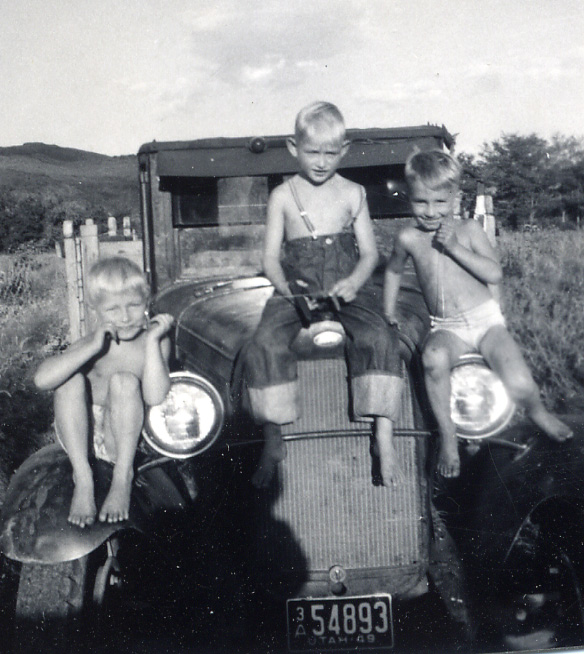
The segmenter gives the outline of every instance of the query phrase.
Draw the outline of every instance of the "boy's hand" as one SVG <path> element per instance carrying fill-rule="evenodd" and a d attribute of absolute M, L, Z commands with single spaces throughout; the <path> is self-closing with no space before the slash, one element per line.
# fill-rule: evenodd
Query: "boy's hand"
<path fill-rule="evenodd" d="M 108 338 L 112 339 L 117 343 L 119 343 L 119 338 L 115 326 L 111 323 L 106 323 L 102 324 L 98 324 L 93 334 L 92 342 L 95 347 L 97 352 L 101 351 Z"/>
<path fill-rule="evenodd" d="M 149 321 L 147 332 L 147 337 L 152 339 L 159 340 L 170 330 L 174 322 L 174 317 L 170 314 L 164 313 L 162 314 L 158 314 Z"/>
<path fill-rule="evenodd" d="M 336 282 L 330 291 L 330 296 L 340 298 L 346 302 L 351 302 L 356 298 L 358 289 L 357 285 L 352 281 L 350 277 L 347 277 Z"/>
<path fill-rule="evenodd" d="M 444 220 L 441 224 L 436 233 L 435 237 L 436 243 L 440 244 L 445 251 L 451 254 L 458 244 L 458 241 L 453 220 Z"/>

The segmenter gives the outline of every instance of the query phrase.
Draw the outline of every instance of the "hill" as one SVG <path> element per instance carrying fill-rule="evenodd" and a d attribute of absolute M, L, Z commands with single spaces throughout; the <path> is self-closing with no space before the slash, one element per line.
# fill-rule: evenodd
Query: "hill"
<path fill-rule="evenodd" d="M 38 143 L 26 143 L 20 146 L 0 147 L 0 191 L 9 191 L 39 193 L 49 190 L 68 200 L 76 200 L 96 208 L 101 208 L 112 215 L 131 215 L 137 217 L 139 213 L 139 191 L 137 177 L 136 155 L 117 156 L 113 157 L 76 149 Z"/>

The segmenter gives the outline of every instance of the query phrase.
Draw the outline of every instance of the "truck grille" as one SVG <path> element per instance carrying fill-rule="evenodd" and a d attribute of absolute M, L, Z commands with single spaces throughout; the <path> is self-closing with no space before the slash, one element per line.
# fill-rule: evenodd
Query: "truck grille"
<path fill-rule="evenodd" d="M 298 361 L 298 383 L 300 418 L 291 424 L 283 426 L 282 432 L 285 436 L 290 435 L 315 433 L 319 434 L 335 432 L 359 432 L 370 429 L 371 421 L 364 420 L 354 421 L 350 419 L 350 406 L 348 388 L 347 367 L 344 358 Z M 407 382 L 402 393 L 400 412 L 396 429 L 414 429 L 411 390 Z M 402 376 L 407 380 L 407 370 L 402 363 Z"/>
<path fill-rule="evenodd" d="M 342 359 L 299 362 L 299 379 L 302 396 L 302 419 L 286 430 L 288 455 L 278 468 L 278 483 L 260 500 L 262 517 L 260 555 L 272 570 L 289 571 L 302 567 L 307 574 L 326 571 L 335 563 L 347 569 L 417 567 L 425 560 L 425 543 L 424 498 L 419 450 L 420 439 L 413 436 L 398 436 L 394 442 L 406 480 L 396 488 L 374 485 L 370 449 L 369 424 L 349 421 L 346 365 Z M 400 416 L 396 429 L 414 429 L 411 390 L 406 382 L 403 395 Z"/>

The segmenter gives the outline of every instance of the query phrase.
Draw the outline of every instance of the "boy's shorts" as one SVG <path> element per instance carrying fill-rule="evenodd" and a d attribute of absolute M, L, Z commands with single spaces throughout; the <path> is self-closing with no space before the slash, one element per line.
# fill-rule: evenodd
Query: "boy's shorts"
<path fill-rule="evenodd" d="M 491 328 L 499 325 L 505 328 L 506 324 L 499 305 L 494 299 L 490 299 L 482 304 L 458 315 L 445 318 L 430 316 L 431 322 L 430 334 L 440 331 L 446 331 L 453 334 L 459 338 L 474 350 L 478 351 L 480 343 L 486 334 Z"/>
<path fill-rule="evenodd" d="M 89 428 L 92 435 L 93 447 L 94 454 L 96 458 L 114 464 L 116 459 L 115 452 L 109 452 L 106 443 L 106 428 L 107 408 L 102 405 L 93 404 L 90 419 L 90 423 Z M 57 440 L 66 452 L 66 448 L 59 433 L 56 420 L 54 426 Z"/>

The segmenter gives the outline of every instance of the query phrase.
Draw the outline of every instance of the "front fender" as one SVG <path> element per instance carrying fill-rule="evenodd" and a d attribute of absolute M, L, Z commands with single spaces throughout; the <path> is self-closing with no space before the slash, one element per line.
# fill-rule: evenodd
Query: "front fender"
<path fill-rule="evenodd" d="M 554 498 L 579 503 L 584 496 L 584 415 L 562 417 L 573 428 L 574 436 L 570 441 L 558 443 L 538 434 L 532 425 L 519 425 L 507 431 L 505 438 L 513 442 L 532 440 L 527 449 L 522 453 L 494 444 L 487 444 L 463 472 L 459 481 L 456 496 L 464 498 L 461 510 L 463 529 L 466 533 L 463 538 L 476 557 L 483 560 L 502 560 L 524 522 L 538 506 Z"/>
<path fill-rule="evenodd" d="M 0 547 L 4 555 L 12 559 L 28 563 L 56 563 L 80 558 L 97 548 L 115 532 L 128 528 L 148 532 L 155 523 L 154 514 L 185 509 L 186 500 L 165 472 L 159 468 L 150 468 L 136 477 L 132 495 L 129 520 L 121 523 L 106 523 L 97 521 L 90 527 L 81 528 L 70 524 L 67 520 L 74 487 L 71 466 L 67 455 L 60 446 L 55 444 L 44 447 L 26 460 L 15 473 L 8 487 L 0 519 Z M 101 506 L 111 482 L 112 466 L 102 461 L 96 461 L 93 466 L 97 507 Z"/>

